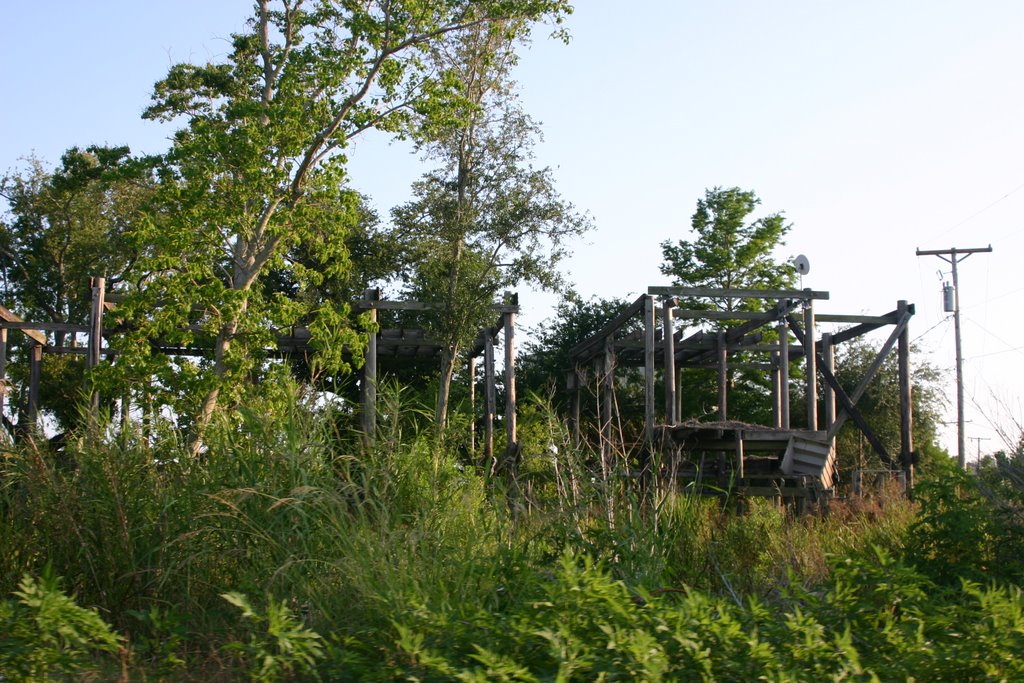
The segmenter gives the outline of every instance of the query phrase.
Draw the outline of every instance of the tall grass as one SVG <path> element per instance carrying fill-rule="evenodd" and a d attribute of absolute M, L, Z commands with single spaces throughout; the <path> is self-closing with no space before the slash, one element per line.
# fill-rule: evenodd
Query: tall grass
<path fill-rule="evenodd" d="M 535 680 L 566 673 L 566 680 L 588 680 L 605 665 L 631 676 L 666 676 L 678 659 L 713 672 L 724 663 L 700 659 L 683 640 L 696 638 L 693 624 L 716 621 L 710 636 L 724 652 L 750 647 L 750 629 L 776 630 L 767 652 L 794 667 L 805 655 L 781 654 L 786 614 L 802 637 L 842 638 L 842 620 L 824 608 L 805 624 L 794 608 L 809 606 L 847 558 L 857 558 L 855 567 L 880 565 L 875 547 L 886 557 L 903 557 L 915 508 L 895 496 L 833 506 L 828 515 L 795 515 L 766 501 L 747 501 L 742 513 L 721 502 L 623 476 L 604 478 L 595 454 L 573 445 L 562 421 L 540 400 L 523 411 L 523 459 L 516 477 L 488 477 L 486 468 L 423 424 L 430 411 L 398 387 L 381 387 L 380 427 L 373 445 L 349 426 L 353 417 L 340 408 L 315 404 L 296 391 L 275 411 L 241 412 L 209 430 L 207 452 L 196 460 L 170 431 L 158 440 L 88 437 L 72 440 L 63 456 L 28 447 L 5 455 L 0 472 L 0 591 L 10 596 L 23 576 L 41 574 L 48 565 L 80 604 L 93 607 L 126 638 L 129 666 L 154 676 L 203 679 L 247 673 L 267 679 L 320 675 L 330 680 L 430 678 Z M 995 600 L 1003 611 L 1020 596 L 980 594 L 975 601 Z M 286 642 L 305 643 L 305 656 L 288 659 Z M 266 669 L 252 665 L 261 656 L 277 663 Z"/>

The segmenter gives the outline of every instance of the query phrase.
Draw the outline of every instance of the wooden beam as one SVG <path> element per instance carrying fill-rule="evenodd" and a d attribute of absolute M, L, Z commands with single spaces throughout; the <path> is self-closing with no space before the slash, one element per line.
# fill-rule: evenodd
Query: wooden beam
<path fill-rule="evenodd" d="M 880 326 L 898 323 L 897 313 L 895 311 L 889 314 L 881 316 L 855 315 L 833 314 L 817 314 L 817 321 L 820 323 L 831 323 L 860 324 Z"/>
<path fill-rule="evenodd" d="M 686 309 L 675 309 L 673 316 L 680 319 L 700 319 L 712 321 L 737 321 L 741 320 L 748 321 L 756 321 L 769 322 L 777 319 L 777 316 L 771 312 L 761 312 L 739 311 L 732 312 L 722 311 L 706 311 Z"/>
<path fill-rule="evenodd" d="M 42 332 L 47 331 L 58 332 L 85 333 L 89 332 L 89 326 L 80 324 L 43 322 L 7 321 L 0 321 L 0 327 L 13 330 L 18 330 L 22 331 L 38 343 L 45 343 L 46 337 Z M 40 338 L 45 342 L 39 342 Z"/>
<path fill-rule="evenodd" d="M 728 383 L 727 360 L 728 352 L 726 344 L 726 332 L 719 330 L 718 335 L 719 342 L 718 349 L 718 403 L 719 419 L 723 421 L 727 420 L 728 408 L 728 400 L 727 393 Z"/>
<path fill-rule="evenodd" d="M 36 432 L 39 406 L 40 402 L 40 386 L 43 344 L 34 343 L 31 345 L 29 357 L 30 363 L 29 392 L 26 416 L 30 433 Z"/>
<path fill-rule="evenodd" d="M 814 291 L 809 289 L 797 290 L 769 289 L 717 288 L 697 287 L 665 286 L 652 286 L 648 288 L 648 294 L 659 296 L 668 296 L 701 298 L 790 299 L 802 300 L 817 299 L 827 300 L 830 296 L 827 291 Z"/>
<path fill-rule="evenodd" d="M 600 450 L 602 469 L 603 481 L 608 482 L 613 469 L 612 454 L 613 415 L 614 411 L 614 372 L 616 361 L 613 332 L 605 338 L 604 355 L 602 365 L 602 394 L 601 429 L 601 446 Z"/>
<path fill-rule="evenodd" d="M 34 340 L 35 342 L 44 346 L 48 343 L 46 336 L 32 328 L 27 328 L 17 327 L 11 329 L 22 329 L 25 335 Z M 0 304 L 0 320 L 9 323 L 24 323 L 23 319 L 18 316 Z"/>
<path fill-rule="evenodd" d="M 790 356 L 789 345 L 789 332 L 785 320 L 780 320 L 778 328 L 780 364 L 779 370 L 780 396 L 780 428 L 790 430 L 791 422 L 789 396 L 789 360 Z M 779 302 L 780 308 L 784 302 Z"/>
<path fill-rule="evenodd" d="M 90 370 L 98 367 L 102 360 L 103 326 L 104 303 L 105 297 L 105 277 L 94 277 L 91 282 L 92 301 L 89 322 L 88 345 L 88 353 L 86 357 L 86 365 Z M 95 425 L 99 419 L 100 393 L 90 386 L 90 418 Z M 92 385 L 94 381 L 87 375 L 87 384 Z"/>
<path fill-rule="evenodd" d="M 607 337 L 612 336 L 627 322 L 643 310 L 645 297 L 641 296 L 607 323 L 597 332 L 570 349 L 569 356 L 580 360 L 585 360 L 602 348 Z"/>
<path fill-rule="evenodd" d="M 813 430 L 817 430 L 817 401 L 818 397 L 817 386 L 817 378 L 815 344 L 816 328 L 812 301 L 808 300 L 804 306 L 804 322 L 805 338 L 802 344 L 805 354 L 806 369 L 805 374 L 806 390 L 807 428 Z"/>

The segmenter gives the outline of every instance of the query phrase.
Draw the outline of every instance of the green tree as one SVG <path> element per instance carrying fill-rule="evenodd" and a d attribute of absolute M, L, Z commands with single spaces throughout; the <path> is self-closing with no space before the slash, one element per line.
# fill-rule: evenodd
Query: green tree
<path fill-rule="evenodd" d="M 566 242 L 588 229 L 590 223 L 557 195 L 550 169 L 535 169 L 531 164 L 533 140 L 540 136 L 538 126 L 521 110 L 509 75 L 521 22 L 512 20 L 477 26 L 439 45 L 433 56 L 439 68 L 452 76 L 464 101 L 471 107 L 468 115 L 453 126 L 439 126 L 428 120 L 423 145 L 428 156 L 438 161 L 440 166 L 414 185 L 414 199 L 393 212 L 397 233 L 404 238 L 412 265 L 406 287 L 410 296 L 443 304 L 439 318 L 429 325 L 444 345 L 435 417 L 439 428 L 446 423 L 452 377 L 461 354 L 482 327 L 493 325 L 495 314 L 489 308 L 501 291 L 527 283 L 551 290 L 561 282 L 556 266 L 567 253 Z"/>
<path fill-rule="evenodd" d="M 672 277 L 674 285 L 694 287 L 753 289 L 757 288 L 776 289 L 793 287 L 796 272 L 788 263 L 779 260 L 775 255 L 790 227 L 781 211 L 751 220 L 751 215 L 761 202 L 753 192 L 734 187 L 725 189 L 717 187 L 705 191 L 705 197 L 698 200 L 696 210 L 692 217 L 692 238 L 675 241 L 667 240 L 661 244 L 664 261 L 660 268 L 662 273 Z M 683 304 L 689 308 L 727 311 L 762 310 L 767 303 L 764 299 L 711 298 L 707 299 L 687 299 Z"/>
<path fill-rule="evenodd" d="M 780 211 L 757 218 L 751 217 L 761 202 L 753 191 L 717 187 L 706 191 L 691 219 L 692 237 L 675 241 L 667 240 L 661 244 L 664 261 L 660 267 L 662 273 L 672 277 L 673 285 L 722 289 L 783 289 L 792 287 L 796 278 L 793 267 L 775 256 L 791 226 Z M 729 370 L 730 395 L 729 414 L 731 418 L 766 424 L 771 415 L 769 377 L 763 372 Z M 713 411 L 717 403 L 717 377 L 705 370 L 686 369 L 682 371 L 683 393 L 683 416 L 701 416 Z M 728 312 L 764 310 L 774 303 L 764 299 L 721 297 L 684 297 L 681 304 L 685 308 Z M 735 354 L 733 360 L 743 362 L 743 354 Z M 768 338 L 774 333 L 766 331 Z"/>
<path fill-rule="evenodd" d="M 271 269 L 291 269 L 300 289 L 345 272 L 349 265 L 345 247 L 346 228 L 353 224 L 358 203 L 344 189 L 347 143 L 370 129 L 402 134 L 418 114 L 433 121 L 457 116 L 466 108 L 449 75 L 436 72 L 426 54 L 447 35 L 500 21 L 520 21 L 515 30 L 526 30 L 529 22 L 545 19 L 559 20 L 572 9 L 565 0 L 454 0 L 443 4 L 418 0 L 370 0 L 364 3 L 258 0 L 247 31 L 233 36 L 233 50 L 224 64 L 175 65 L 157 86 L 147 118 L 184 121 L 162 168 L 162 207 L 135 237 L 150 248 L 145 269 L 151 274 L 132 309 L 141 332 L 124 350 L 146 358 L 145 338 L 189 335 L 180 331 L 187 322 L 199 326 L 214 338 L 213 366 L 198 373 L 196 387 L 205 396 L 196 411 L 195 449 L 225 390 L 236 401 L 251 376 L 265 366 L 254 351 L 273 342 L 273 330 L 312 312 L 311 327 L 334 365 L 345 367 L 341 348 L 361 349 L 360 337 L 348 324 L 345 304 L 323 304 L 311 312 L 285 295 L 263 296 L 262 281 Z M 296 268 L 284 256 L 302 243 L 318 258 L 315 267 Z"/>
<path fill-rule="evenodd" d="M 0 194 L 8 204 L 0 223 L 0 277 L 3 283 L 2 304 L 34 322 L 86 324 L 90 311 L 89 277 L 105 276 L 109 288 L 122 288 L 138 255 L 124 237 L 137 226 L 140 208 L 152 197 L 153 185 L 148 169 L 131 158 L 128 147 L 90 147 L 86 149 L 71 148 L 62 156 L 60 166 L 50 170 L 40 159 L 30 158 L 25 169 L 10 173 L 0 181 Z M 64 428 L 70 426 L 78 415 L 77 407 L 83 380 L 82 359 L 67 355 L 47 355 L 41 387 L 41 407 L 50 411 Z M 75 335 L 56 330 L 53 334 L 53 347 L 74 347 L 82 342 Z M 23 364 L 11 369 L 12 376 L 28 374 Z"/>

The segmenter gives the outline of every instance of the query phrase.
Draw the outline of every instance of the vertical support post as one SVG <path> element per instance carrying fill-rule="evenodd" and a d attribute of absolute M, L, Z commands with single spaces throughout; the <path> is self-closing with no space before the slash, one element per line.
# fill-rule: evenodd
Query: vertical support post
<path fill-rule="evenodd" d="M 664 380 L 665 386 L 665 422 L 670 425 L 674 425 L 678 419 L 676 404 L 676 383 L 673 312 L 676 301 L 672 296 L 664 299 L 662 311 Z"/>
<path fill-rule="evenodd" d="M 897 350 L 900 405 L 900 461 L 905 478 L 905 483 L 908 493 L 912 495 L 914 485 L 913 440 L 912 377 L 910 363 L 910 347 L 909 324 L 905 324 L 899 337 Z M 897 306 L 898 317 L 901 321 L 910 315 L 908 302 L 900 299 Z"/>
<path fill-rule="evenodd" d="M 644 432 L 645 440 L 649 448 L 653 446 L 654 438 L 655 410 L 655 323 L 655 298 L 650 295 L 645 295 L 644 310 L 644 359 L 645 381 L 645 409 Z"/>
<path fill-rule="evenodd" d="M 954 317 L 957 395 L 958 455 L 958 465 L 961 470 L 966 470 L 967 466 L 966 459 L 966 447 L 964 405 L 963 370 L 962 365 L 962 345 L 958 275 L 957 262 L 958 264 L 957 251 L 954 247 L 951 254 L 952 274 L 954 293 Z"/>
<path fill-rule="evenodd" d="M 376 413 L 378 370 L 378 349 L 377 310 L 375 303 L 379 298 L 379 289 L 367 289 L 364 293 L 364 299 L 369 303 L 370 307 L 368 312 L 373 329 L 368 338 L 366 356 L 363 369 L 363 428 L 367 445 L 371 447 L 375 444 L 376 428 Z"/>
<path fill-rule="evenodd" d="M 824 386 L 824 429 L 827 431 L 831 429 L 835 422 L 836 418 L 836 399 L 835 392 L 831 385 L 827 383 Z M 825 365 L 826 369 L 834 375 L 835 371 L 834 345 L 831 332 L 822 334 L 822 359 Z"/>
<path fill-rule="evenodd" d="M 42 345 L 38 343 L 32 343 L 30 350 L 30 365 L 29 388 L 28 404 L 26 416 L 30 433 L 35 433 L 37 426 L 37 422 L 40 394 L 40 386 L 42 355 Z"/>
<path fill-rule="evenodd" d="M 476 380 L 477 358 L 474 356 L 469 359 L 469 364 L 468 368 L 469 376 L 469 392 L 471 415 L 469 430 L 469 452 L 475 455 L 476 445 Z"/>
<path fill-rule="evenodd" d="M 781 428 L 782 424 L 781 405 L 780 357 L 778 351 L 771 351 L 770 356 L 772 386 L 771 390 L 772 400 L 772 426 L 777 429 Z"/>
<path fill-rule="evenodd" d="M 505 357 L 506 421 L 507 448 L 511 454 L 518 443 L 516 418 L 517 416 L 515 360 L 515 339 L 514 334 L 515 312 L 506 312 L 503 317 Z"/>
<path fill-rule="evenodd" d="M 779 342 L 779 361 L 780 405 L 780 428 L 789 430 L 791 425 L 790 415 L 789 392 L 789 330 L 785 317 L 780 319 L 778 328 Z M 786 311 L 785 301 L 780 300 L 779 305 L 780 311 Z"/>
<path fill-rule="evenodd" d="M 91 369 L 95 368 L 101 363 L 102 345 L 103 317 L 105 298 L 105 277 L 100 277 L 91 278 L 92 302 L 89 326 L 88 352 L 86 360 L 87 367 Z M 97 419 L 98 415 L 100 399 L 98 391 L 92 390 L 90 394 L 90 407 L 93 420 Z"/>
<path fill-rule="evenodd" d="M 5 405 L 5 398 L 7 390 L 6 374 L 7 354 L 7 327 L 0 327 L 0 417 L 2 417 Z"/>
<path fill-rule="evenodd" d="M 744 434 L 742 430 L 736 430 L 735 437 L 736 458 L 735 473 L 735 484 L 739 486 L 745 477 L 744 460 Z"/>
<path fill-rule="evenodd" d="M 815 329 L 815 321 L 813 309 L 813 300 L 808 297 L 804 302 L 804 327 L 805 335 L 803 344 L 806 362 L 806 388 L 807 410 L 807 429 L 812 430 L 818 430 L 817 377 L 815 341 L 816 336 Z"/>
<path fill-rule="evenodd" d="M 570 429 L 574 445 L 579 447 L 581 439 L 580 412 L 581 390 L 581 380 L 578 366 L 575 366 L 573 370 L 567 374 L 567 389 L 570 394 Z"/>
<path fill-rule="evenodd" d="M 494 424 L 494 418 L 496 411 L 495 365 L 494 348 L 494 339 L 491 330 L 485 330 L 484 349 L 485 399 L 484 422 L 484 461 L 489 464 L 493 462 Z"/>
<path fill-rule="evenodd" d="M 728 419 L 727 408 L 727 393 L 728 386 L 727 355 L 726 336 L 724 330 L 719 330 L 717 337 L 718 379 L 718 410 L 720 420 L 724 421 Z"/>
<path fill-rule="evenodd" d="M 610 333 L 605 339 L 604 350 L 604 358 L 602 366 L 602 383 L 603 387 L 601 427 L 601 447 L 602 473 L 605 481 L 609 480 L 612 470 L 612 451 L 611 447 L 613 431 L 612 427 L 614 406 L 614 369 L 615 363 L 614 334 Z"/>

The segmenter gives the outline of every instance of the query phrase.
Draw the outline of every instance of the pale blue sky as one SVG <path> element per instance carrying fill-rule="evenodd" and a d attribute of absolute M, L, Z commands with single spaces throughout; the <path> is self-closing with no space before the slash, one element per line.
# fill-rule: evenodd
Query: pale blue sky
<path fill-rule="evenodd" d="M 757 191 L 766 211 L 784 210 L 794 225 L 784 254 L 805 253 L 813 265 L 804 285 L 833 292 L 819 310 L 837 313 L 885 313 L 905 298 L 919 306 L 912 328 L 939 367 L 953 367 L 952 323 L 941 321 L 939 269 L 949 270 L 937 257 L 917 258 L 914 249 L 993 246 L 994 254 L 973 256 L 960 265 L 967 394 L 985 410 L 969 409 L 968 436 L 989 437 L 982 451 L 1000 446 L 985 423 L 1003 402 L 1019 420 L 1024 374 L 1024 326 L 1017 315 L 1024 293 L 1019 262 L 1024 249 L 1024 3 L 1012 1 L 730 1 L 708 2 L 578 0 L 570 46 L 547 40 L 541 30 L 517 71 L 526 108 L 544 125 L 545 141 L 538 149 L 538 163 L 553 166 L 563 196 L 593 216 L 597 228 L 567 265 L 580 293 L 628 297 L 664 281 L 658 272 L 661 240 L 685 236 L 695 202 L 707 186 L 739 186 Z M 173 62 L 217 60 L 228 50 L 227 34 L 241 26 L 251 4 L 246 0 L 41 0 L 35 3 L 7 2 L 0 30 L 0 93 L 0 172 L 32 151 L 54 163 L 69 145 L 129 143 L 135 151 L 161 151 L 170 130 L 139 119 L 152 85 Z M 422 170 L 405 147 L 370 138 L 355 145 L 351 172 L 355 186 L 372 196 L 382 213 L 408 197 L 409 184 Z M 547 314 L 552 298 L 523 293 L 526 324 L 535 324 Z"/>

